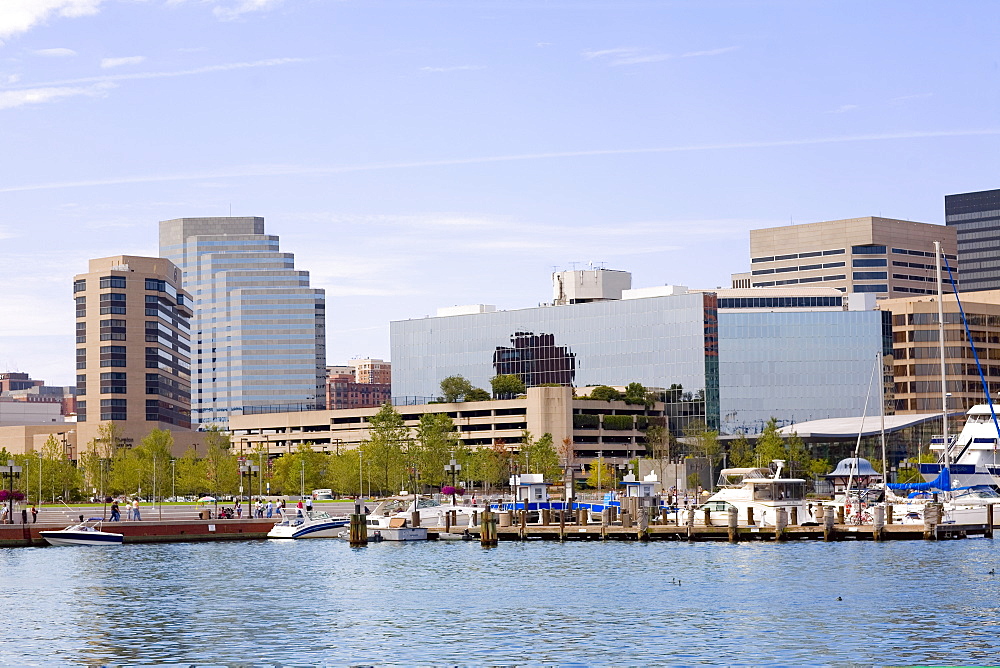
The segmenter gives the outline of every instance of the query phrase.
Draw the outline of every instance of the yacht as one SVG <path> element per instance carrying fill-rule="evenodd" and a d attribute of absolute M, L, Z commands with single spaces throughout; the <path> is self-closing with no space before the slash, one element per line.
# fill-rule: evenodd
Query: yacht
<path fill-rule="evenodd" d="M 972 406 L 967 413 L 967 422 L 957 438 L 951 439 L 949 453 L 951 482 L 953 487 L 1000 486 L 1000 456 L 997 430 L 988 403 Z M 943 438 L 939 436 L 931 439 L 930 449 L 938 453 L 940 462 L 935 464 L 920 464 L 920 472 L 929 483 L 940 474 L 943 467 L 945 445 Z"/>
<path fill-rule="evenodd" d="M 704 509 L 710 510 L 710 520 L 713 525 L 723 526 L 727 525 L 729 508 L 735 507 L 740 525 L 749 520 L 749 510 L 752 510 L 753 523 L 758 526 L 775 526 L 778 508 L 786 510 L 789 523 L 792 517 L 792 510 L 796 508 L 798 523 L 803 524 L 815 522 L 812 505 L 805 502 L 805 479 L 781 477 L 784 460 L 773 460 L 777 468 L 773 471 L 767 468 L 729 468 L 721 470 L 718 484 L 720 489 L 705 502 L 693 510 L 695 523 L 704 523 Z"/>
<path fill-rule="evenodd" d="M 349 517 L 335 517 L 324 511 L 305 511 L 292 508 L 286 511 L 284 520 L 278 523 L 268 532 L 267 537 L 272 538 L 286 539 L 338 537 L 343 528 L 349 525 Z"/>
<path fill-rule="evenodd" d="M 55 546 L 74 545 L 95 545 L 99 546 L 112 545 L 119 545 L 123 543 L 123 534 L 102 531 L 103 518 L 90 518 L 72 526 L 59 530 L 40 531 L 39 535 L 51 545 Z"/>

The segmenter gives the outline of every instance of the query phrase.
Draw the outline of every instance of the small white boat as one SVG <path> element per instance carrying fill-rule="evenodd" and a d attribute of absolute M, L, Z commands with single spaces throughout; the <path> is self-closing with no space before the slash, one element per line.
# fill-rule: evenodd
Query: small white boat
<path fill-rule="evenodd" d="M 267 535 L 268 538 L 292 539 L 307 538 L 333 538 L 338 537 L 344 527 L 349 525 L 349 517 L 334 517 L 323 511 L 299 511 L 295 509 L 289 509 L 284 520 L 274 525 Z"/>
<path fill-rule="evenodd" d="M 61 530 L 42 531 L 38 533 L 52 546 L 76 545 L 118 545 L 123 543 L 123 534 L 108 532 L 101 530 L 103 518 L 91 518 Z"/>

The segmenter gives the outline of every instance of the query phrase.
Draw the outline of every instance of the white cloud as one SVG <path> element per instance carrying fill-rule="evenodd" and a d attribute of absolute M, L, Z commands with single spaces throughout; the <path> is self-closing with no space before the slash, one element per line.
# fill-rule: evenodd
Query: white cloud
<path fill-rule="evenodd" d="M 98 97 L 106 95 L 108 90 L 115 85 L 110 83 L 100 83 L 89 86 L 75 87 L 45 87 L 6 91 L 0 91 L 0 110 L 14 108 L 31 104 L 39 104 L 58 100 L 69 97 L 83 96 Z"/>
<path fill-rule="evenodd" d="M 776 148 L 795 146 L 813 146 L 862 142 L 936 138 L 1000 136 L 1000 127 L 967 130 L 945 130 L 834 136 L 797 139 L 750 141 L 713 144 L 698 144 L 654 147 L 586 150 L 469 157 L 437 160 L 422 160 L 334 166 L 264 165 L 246 165 L 199 172 L 112 177 L 73 181 L 1 186 L 0 193 L 130 184 L 204 180 L 210 179 L 357 173 L 361 172 L 513 162 L 618 155 L 631 155 Z"/>
<path fill-rule="evenodd" d="M 831 110 L 825 113 L 836 114 L 845 113 L 853 111 L 859 109 L 859 105 L 851 104 L 845 104 Z"/>
<path fill-rule="evenodd" d="M 30 52 L 34 55 L 46 57 L 72 57 L 77 55 L 76 51 L 68 48 L 49 48 L 36 50 Z"/>
<path fill-rule="evenodd" d="M 485 69 L 485 66 L 461 65 L 462 66 L 439 67 L 422 67 L 420 71 L 439 73 L 437 72 L 470 71 Z"/>
<path fill-rule="evenodd" d="M 277 66 L 286 64 L 308 62 L 307 58 L 275 58 L 259 61 L 228 63 L 184 70 L 168 72 L 147 72 L 120 74 L 109 74 L 97 76 L 55 81 L 33 84 L 33 86 L 51 86 L 72 85 L 89 83 L 166 78 L 229 71 L 252 68 Z"/>
<path fill-rule="evenodd" d="M 139 64 L 146 60 L 145 56 L 132 56 L 128 57 L 106 58 L 101 60 L 100 67 L 103 69 L 107 69 L 126 65 Z"/>
<path fill-rule="evenodd" d="M 21 75 L 17 74 L 12 74 L 7 76 L 6 84 L 11 85 L 18 83 L 20 81 Z"/>
<path fill-rule="evenodd" d="M 232 20 L 238 18 L 244 14 L 253 12 L 270 10 L 280 4 L 284 0 L 240 0 L 236 2 L 218 6 L 213 8 L 213 14 L 218 18 L 222 20 Z"/>
<path fill-rule="evenodd" d="M 661 52 L 656 52 L 636 47 L 620 47 L 616 48 L 583 52 L 584 58 L 588 60 L 602 59 L 612 66 L 632 65 L 659 62 L 673 59 L 679 57 L 673 54 Z M 731 46 L 717 49 L 686 52 L 680 55 L 681 58 L 713 56 L 731 52 L 741 48 L 737 46 Z"/>
<path fill-rule="evenodd" d="M 30 30 L 34 26 L 47 20 L 53 16 L 65 17 L 69 18 L 95 14 L 104 0 L 3 0 L 0 4 L 0 38 L 4 38 Z"/>
<path fill-rule="evenodd" d="M 719 55 L 731 52 L 739 49 L 739 46 L 729 46 L 731 47 L 726 47 L 708 50 L 689 52 L 683 53 L 681 57 L 698 57 Z"/>

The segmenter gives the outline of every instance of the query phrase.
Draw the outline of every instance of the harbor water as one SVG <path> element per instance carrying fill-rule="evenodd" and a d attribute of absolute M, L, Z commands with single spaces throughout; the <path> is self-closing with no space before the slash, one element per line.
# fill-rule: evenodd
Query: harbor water
<path fill-rule="evenodd" d="M 0 638 L 0 665 L 183 665 L 350 664 L 399 665 L 738 664 L 769 665 L 926 664 L 1000 664 L 1000 575 L 990 575 L 1000 561 L 1000 551 L 993 540 L 977 539 L 935 542 L 747 543 L 506 543 L 486 551 L 475 542 L 382 543 L 351 549 L 344 540 L 313 540 L 123 545 L 109 548 L 68 547 L 0 549 L 0 600 L 6 618 Z"/>

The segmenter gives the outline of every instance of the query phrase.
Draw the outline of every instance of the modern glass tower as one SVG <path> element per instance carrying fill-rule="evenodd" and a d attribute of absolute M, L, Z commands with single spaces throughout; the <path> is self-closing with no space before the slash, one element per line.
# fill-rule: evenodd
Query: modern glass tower
<path fill-rule="evenodd" d="M 947 226 L 955 229 L 957 234 L 958 260 L 962 273 L 961 291 L 994 290 L 1000 288 L 1000 216 L 1000 189 L 994 190 L 947 195 L 945 199 L 945 216 Z"/>
<path fill-rule="evenodd" d="M 325 397 L 325 291 L 310 287 L 308 272 L 294 269 L 294 254 L 280 252 L 278 236 L 264 234 L 264 219 L 259 217 L 221 217 L 217 218 L 182 218 L 160 222 L 160 254 L 175 263 L 183 272 L 183 284 L 192 297 L 194 315 L 192 319 L 192 421 L 203 427 L 213 424 L 226 427 L 230 415 L 324 408 Z"/>

